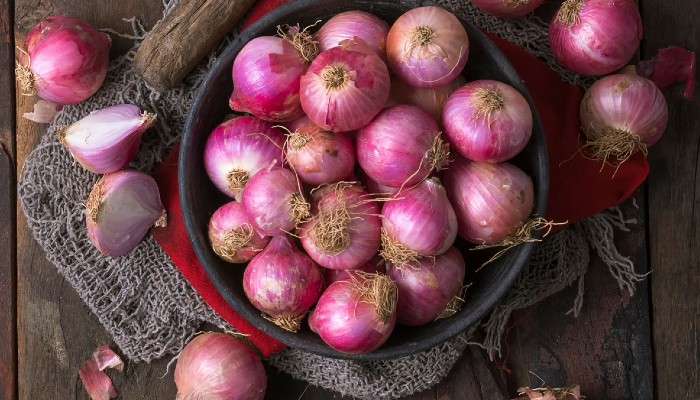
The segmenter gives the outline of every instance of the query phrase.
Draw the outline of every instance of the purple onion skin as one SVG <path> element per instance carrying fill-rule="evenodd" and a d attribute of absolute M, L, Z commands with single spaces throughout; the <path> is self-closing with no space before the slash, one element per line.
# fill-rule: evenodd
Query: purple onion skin
<path fill-rule="evenodd" d="M 465 262 L 460 252 L 453 247 L 443 254 L 434 258 L 430 257 L 422 258 L 419 265 L 398 268 L 390 264 L 387 267 L 387 274 L 398 285 L 398 298 L 397 317 L 400 324 L 411 326 L 417 326 L 424 325 L 433 321 L 444 311 L 448 304 L 455 296 L 459 295 L 463 284 L 465 273 Z"/>
<path fill-rule="evenodd" d="M 544 0 L 530 0 L 526 2 L 514 2 L 510 0 L 472 0 L 472 3 L 481 10 L 489 14 L 502 18 L 519 18 L 528 15 L 544 3 Z"/>
<path fill-rule="evenodd" d="M 215 211 L 210 220 L 208 228 L 208 235 L 213 248 L 219 257 L 228 262 L 235 263 L 246 263 L 266 247 L 270 240 L 269 236 L 265 236 L 255 230 L 255 226 L 254 222 L 250 217 L 241 203 L 233 201 L 222 206 Z M 232 255 L 222 255 L 222 250 L 227 250 L 223 242 L 226 234 L 231 231 L 242 228 L 252 230 L 252 235 L 249 242 L 244 246 L 234 251 L 227 249 Z"/>
<path fill-rule="evenodd" d="M 316 36 L 321 52 L 339 46 L 344 40 L 361 40 L 381 58 L 385 58 L 386 39 L 389 28 L 386 22 L 372 14 L 363 11 L 355 10 L 340 13 L 328 20 L 319 30 Z"/>
<path fill-rule="evenodd" d="M 258 172 L 248 183 L 243 193 L 243 203 L 248 214 L 252 219 L 258 231 L 265 235 L 273 236 L 282 235 L 293 230 L 296 226 L 291 209 L 292 198 L 295 194 L 299 195 L 299 185 L 294 175 L 290 170 L 282 168 L 273 168 Z"/>
<path fill-rule="evenodd" d="M 308 66 L 305 61 L 289 41 L 278 37 L 268 36 L 262 36 L 253 39 L 246 44 L 237 55 L 233 65 L 232 73 L 234 89 L 229 102 L 230 106 L 234 111 L 251 113 L 255 116 L 266 121 L 281 122 L 291 121 L 303 115 L 299 99 L 300 79 Z"/>
<path fill-rule="evenodd" d="M 393 187 L 409 187 L 425 179 L 432 171 L 432 167 L 426 156 L 434 141 L 440 132 L 438 125 L 430 115 L 416 106 L 408 105 L 398 105 L 383 110 L 370 124 L 361 129 L 358 133 L 356 141 L 358 162 L 365 173 L 378 184 Z"/>
<path fill-rule="evenodd" d="M 453 92 L 465 84 L 465 80 L 462 76 L 458 76 L 455 80 L 444 85 L 430 88 L 422 88 L 412 87 L 398 78 L 392 79 L 392 88 L 390 101 L 394 101 L 392 105 L 405 104 L 412 104 L 429 113 L 436 121 L 440 121 L 442 117 L 443 108 L 449 97 Z"/>
<path fill-rule="evenodd" d="M 374 257 L 373 259 L 357 268 L 348 270 L 344 270 L 324 269 L 327 286 L 337 281 L 342 281 L 349 280 L 353 271 L 358 271 L 370 273 L 385 273 L 384 261 L 378 257 Z"/>
<path fill-rule="evenodd" d="M 518 168 L 508 163 L 496 164 L 473 162 L 460 158 L 454 161 L 443 177 L 448 196 L 456 212 L 459 228 L 459 234 L 463 239 L 476 244 L 495 244 L 501 241 L 521 227 L 528 219 L 534 207 L 534 190 L 531 178 Z"/>

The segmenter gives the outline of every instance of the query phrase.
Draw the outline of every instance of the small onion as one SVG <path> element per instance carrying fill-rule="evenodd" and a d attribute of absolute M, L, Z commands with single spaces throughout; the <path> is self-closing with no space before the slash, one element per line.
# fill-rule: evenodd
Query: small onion
<path fill-rule="evenodd" d="M 494 80 L 478 80 L 467 84 L 453 93 L 445 105 L 443 113 L 443 124 L 450 143 L 461 155 L 471 160 L 496 163 L 511 159 L 525 148 L 532 134 L 533 122 L 532 112 L 527 101 L 519 92 L 509 85 Z"/>
<path fill-rule="evenodd" d="M 396 284 L 385 275 L 354 272 L 352 280 L 339 281 L 330 285 L 322 295 L 309 319 L 309 325 L 312 331 L 316 332 L 327 345 L 340 352 L 355 354 L 364 354 L 375 350 L 385 343 L 393 331 L 396 320 L 396 311 L 397 291 Z"/>
<path fill-rule="evenodd" d="M 392 71 L 401 77 L 404 81 L 413 86 L 420 87 L 433 87 L 445 85 L 454 80 L 463 70 L 468 58 L 469 50 L 469 39 L 464 27 L 457 17 L 445 9 L 435 6 L 413 8 L 398 18 L 389 31 L 387 39 L 387 58 Z"/>
<path fill-rule="evenodd" d="M 355 10 L 340 13 L 331 18 L 321 27 L 316 36 L 321 52 L 339 46 L 344 40 L 360 40 L 370 48 L 376 52 L 379 57 L 384 58 L 385 54 L 386 39 L 389 29 L 387 23 L 374 15 L 363 11 Z"/>
<path fill-rule="evenodd" d="M 143 239 L 153 225 L 161 227 L 166 225 L 166 214 L 160 198 L 158 186 L 153 178 L 143 173 L 132 170 L 125 170 L 103 176 L 93 187 L 86 203 L 86 220 L 88 236 L 91 241 L 102 254 L 114 257 L 125 255 L 135 248 Z"/>
<path fill-rule="evenodd" d="M 358 185 L 353 185 L 342 183 L 337 183 L 323 188 L 315 193 L 315 215 L 306 223 L 302 227 L 300 233 L 302 245 L 310 257 L 320 265 L 330 269 L 351 269 L 356 268 L 369 261 L 376 253 L 380 243 L 381 222 L 379 218 L 380 206 Z"/>
<path fill-rule="evenodd" d="M 423 258 L 417 266 L 399 267 L 391 264 L 387 264 L 387 273 L 398 286 L 398 302 L 397 317 L 400 324 L 411 326 L 418 326 L 426 324 L 442 316 L 448 316 L 459 310 L 452 309 L 455 305 L 462 306 L 459 298 L 465 275 L 465 262 L 459 251 L 453 247 L 441 256 Z"/>
<path fill-rule="evenodd" d="M 441 86 L 426 88 L 421 88 L 413 87 L 407 84 L 400 79 L 392 79 L 392 91 L 391 96 L 395 103 L 391 105 L 404 104 L 413 104 L 432 115 L 437 121 L 441 120 L 444 106 L 451 94 L 465 83 L 463 76 L 458 76 L 455 80 L 447 84 Z"/>
<path fill-rule="evenodd" d="M 348 270 L 343 270 L 325 269 L 326 284 L 329 285 L 337 281 L 350 280 L 355 272 L 358 271 L 369 273 L 385 273 L 384 261 L 378 257 L 374 257 L 373 259 L 357 268 Z"/>
<path fill-rule="evenodd" d="M 487 245 L 499 243 L 520 228 L 527 220 L 533 209 L 534 201 L 534 190 L 531 178 L 518 168 L 508 163 L 496 164 L 473 162 L 459 158 L 453 163 L 445 174 L 444 180 L 448 195 L 457 215 L 460 237 L 473 243 Z"/>
<path fill-rule="evenodd" d="M 328 183 L 336 182 L 351 177 L 353 173 L 355 164 L 355 149 L 352 139 L 347 135 L 326 131 L 316 125 L 306 116 L 289 124 L 290 133 L 287 139 L 286 152 L 287 160 L 302 181 L 310 185 L 317 186 Z"/>
<path fill-rule="evenodd" d="M 253 258 L 246 268 L 243 278 L 243 286 L 246 296 L 255 307 L 264 313 L 269 320 L 284 329 L 295 332 L 299 329 L 301 321 L 309 310 L 316 302 L 323 291 L 324 281 L 321 269 L 305 254 L 297 249 L 287 236 L 278 236 L 273 238 L 265 249 Z"/>
<path fill-rule="evenodd" d="M 472 0 L 472 2 L 476 7 L 485 12 L 492 15 L 503 18 L 514 18 L 523 17 L 532 12 L 537 8 L 544 3 L 544 0 Z"/>
<path fill-rule="evenodd" d="M 114 172 L 123 168 L 132 161 L 139 149 L 142 134 L 153 125 L 157 115 L 141 111 L 136 105 L 122 104 L 94 111 L 82 119 L 63 129 L 60 133 L 60 139 L 75 159 L 86 169 L 95 173 L 102 174 Z"/>
<path fill-rule="evenodd" d="M 579 74 L 596 76 L 609 74 L 625 66 L 635 54 L 640 44 L 643 29 L 639 10 L 634 0 L 565 0 L 550 25 L 549 36 L 553 53 L 558 62 L 567 68 Z"/>
<path fill-rule="evenodd" d="M 423 180 L 433 171 L 442 168 L 447 161 L 448 152 L 447 145 L 442 140 L 439 127 L 435 120 L 428 114 L 416 106 L 406 105 L 398 105 L 384 110 L 368 125 L 359 131 L 356 144 L 358 161 L 364 172 L 373 180 L 382 185 L 394 187 L 411 186 Z"/>
<path fill-rule="evenodd" d="M 246 263 L 258 253 L 263 250 L 271 239 L 257 232 L 253 221 L 245 210 L 244 206 L 238 202 L 232 201 L 222 206 L 214 212 L 210 220 L 208 230 L 208 234 L 212 248 L 217 255 L 224 260 L 231 263 Z"/>
<path fill-rule="evenodd" d="M 267 384 L 267 376 L 263 365 L 258 355 L 247 345 L 243 341 L 225 333 L 207 332 L 197 336 L 188 343 L 178 357 L 174 375 L 175 382 L 178 392 L 175 400 L 203 399 L 210 400 L 264 400 Z"/>
<path fill-rule="evenodd" d="M 234 118 L 224 122 L 215 128 L 210 135 L 205 146 L 204 164 L 209 178 L 219 190 L 229 196 L 239 199 L 246 184 L 257 172 L 274 164 L 281 165 L 283 158 L 282 148 L 284 141 L 283 136 L 269 123 L 250 116 L 245 116 Z"/>
<path fill-rule="evenodd" d="M 386 65 L 375 53 L 368 50 L 366 46 L 350 42 L 323 52 L 316 57 L 301 80 L 301 104 L 304 111 L 313 122 L 324 129 L 339 132 L 351 131 L 363 127 L 377 115 L 388 99 L 390 90 L 390 79 Z"/>

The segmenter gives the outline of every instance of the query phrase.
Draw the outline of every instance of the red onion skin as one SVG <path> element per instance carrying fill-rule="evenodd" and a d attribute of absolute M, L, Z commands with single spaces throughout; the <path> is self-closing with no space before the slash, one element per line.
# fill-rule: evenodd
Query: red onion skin
<path fill-rule="evenodd" d="M 460 294 L 465 275 L 465 262 L 460 252 L 452 246 L 447 252 L 440 256 L 421 259 L 420 264 L 415 266 L 399 267 L 389 264 L 387 268 L 387 274 L 397 285 L 398 289 L 397 318 L 399 323 L 403 325 L 414 326 L 424 325 L 433 321 L 443 312 L 452 299 Z"/>
<path fill-rule="evenodd" d="M 290 170 L 277 167 L 258 172 L 248 183 L 243 193 L 243 203 L 248 214 L 253 220 L 258 231 L 265 235 L 273 236 L 282 235 L 293 230 L 298 222 L 293 219 L 292 206 L 292 199 L 295 194 L 301 197 L 300 186 L 294 174 Z"/>
<path fill-rule="evenodd" d="M 386 22 L 372 14 L 363 11 L 355 10 L 338 13 L 326 22 L 319 30 L 316 36 L 321 51 L 325 51 L 338 46 L 345 40 L 360 40 L 370 48 L 380 57 L 385 58 L 386 39 L 389 28 Z"/>
<path fill-rule="evenodd" d="M 373 52 L 367 50 L 366 46 L 351 43 L 319 53 L 301 79 L 301 105 L 308 117 L 321 128 L 335 132 L 344 132 L 356 130 L 366 125 L 378 114 L 389 97 L 390 81 L 388 70 L 383 61 Z M 346 73 L 344 83 L 336 88 L 328 87 L 323 77 L 332 68 L 342 68 Z"/>
<path fill-rule="evenodd" d="M 211 243 L 220 258 L 232 263 L 246 263 L 266 247 L 270 240 L 269 236 L 265 236 L 255 230 L 255 223 L 245 210 L 244 206 L 238 202 L 232 201 L 222 206 L 215 211 L 210 220 L 208 228 L 208 235 Z M 232 255 L 226 256 L 221 256 L 220 251 L 216 251 L 217 246 L 226 246 L 223 242 L 227 233 L 240 228 L 252 230 L 252 235 L 248 243 L 244 246 L 238 249 Z"/>
<path fill-rule="evenodd" d="M 283 154 L 282 148 L 284 139 L 280 132 L 269 123 L 250 116 L 242 116 L 225 121 L 212 131 L 205 146 L 204 163 L 208 176 L 218 189 L 230 197 L 240 198 L 243 188 L 232 188 L 228 178 L 229 173 L 234 170 L 240 170 L 248 173 L 248 179 L 252 178 L 257 172 L 274 164 L 282 166 Z"/>
<path fill-rule="evenodd" d="M 268 36 L 263 36 L 252 39 L 244 46 L 235 58 L 232 71 L 234 89 L 229 102 L 230 106 L 234 111 L 250 113 L 259 118 L 267 121 L 280 122 L 291 121 L 303 115 L 299 100 L 299 89 L 300 79 L 307 67 L 306 62 L 289 41 L 278 37 Z"/>
<path fill-rule="evenodd" d="M 400 188 L 393 187 L 382 185 L 373 180 L 365 175 L 363 177 L 363 181 L 367 189 L 368 193 L 377 194 L 381 196 L 391 196 L 398 192 Z"/>
<path fill-rule="evenodd" d="M 394 240 L 423 256 L 434 256 L 446 252 L 453 244 L 457 235 L 458 226 L 455 212 L 447 197 L 445 189 L 437 178 L 431 178 L 410 189 L 403 189 L 395 198 L 384 205 L 382 213 L 382 227 L 386 234 Z"/>
<path fill-rule="evenodd" d="M 534 201 L 534 190 L 531 178 L 518 168 L 508 163 L 496 164 L 473 162 L 459 158 L 447 170 L 443 178 L 447 192 L 456 213 L 459 227 L 459 235 L 467 241 L 478 244 L 494 244 L 498 243 L 514 232 L 527 221 L 533 209 Z"/>
<path fill-rule="evenodd" d="M 352 139 L 349 135 L 335 133 L 326 131 L 316 125 L 306 116 L 289 124 L 290 131 L 300 133 L 308 137 L 310 141 L 301 147 L 296 147 L 288 140 L 286 150 L 287 160 L 302 181 L 310 185 L 315 186 L 335 182 L 349 178 L 353 173 L 355 165 L 355 148 Z"/>
<path fill-rule="evenodd" d="M 359 271 L 369 273 L 385 273 L 384 261 L 378 257 L 374 257 L 373 259 L 357 268 L 349 270 L 342 270 L 324 269 L 326 285 L 330 285 L 337 281 L 345 281 L 351 279 L 351 275 L 353 271 Z"/>
<path fill-rule="evenodd" d="M 567 68 L 582 75 L 597 76 L 609 74 L 625 66 L 635 54 L 639 47 L 643 34 L 642 23 L 638 8 L 634 0 L 584 0 L 577 21 L 570 25 L 559 17 L 564 14 L 560 11 L 550 24 L 549 38 L 553 53 L 558 62 Z"/>
<path fill-rule="evenodd" d="M 190 341 L 179 355 L 174 373 L 174 378 L 178 391 L 176 400 L 187 400 L 193 398 L 212 400 L 264 400 L 267 386 L 267 376 L 263 365 L 258 355 L 242 341 L 228 334 L 211 332 L 207 332 L 199 335 Z"/>
<path fill-rule="evenodd" d="M 647 79 L 632 73 L 611 75 L 600 79 L 589 88 L 581 104 L 581 121 L 584 133 L 592 140 L 610 130 L 622 130 L 640 136 L 643 142 L 649 146 L 655 145 L 663 135 L 666 129 L 668 121 L 668 106 L 663 94 L 653 82 Z"/>
<path fill-rule="evenodd" d="M 356 140 L 358 162 L 365 173 L 378 184 L 393 187 L 409 187 L 426 178 L 432 171 L 433 167 L 426 157 L 436 137 L 440 134 L 440 130 L 434 119 L 427 113 L 416 106 L 406 105 L 398 105 L 384 110 L 368 125 L 359 131 Z"/>
<path fill-rule="evenodd" d="M 472 3 L 481 10 L 489 14 L 502 18 L 517 18 L 526 16 L 532 12 L 544 3 L 544 0 L 530 0 L 527 2 L 522 2 L 510 0 L 472 0 Z"/>
<path fill-rule="evenodd" d="M 511 159 L 525 148 L 532 134 L 533 124 L 532 111 L 527 101 L 519 92 L 509 85 L 494 80 L 480 80 L 470 82 L 452 94 L 445 105 L 442 119 L 446 134 L 453 148 L 457 150 L 460 154 L 470 160 L 496 163 Z M 493 111 L 485 115 L 479 99 L 480 94 L 485 92 L 498 93 L 503 101 L 502 109 Z"/>
<path fill-rule="evenodd" d="M 462 23 L 450 12 L 440 7 L 434 6 L 413 8 L 398 18 L 389 31 L 387 38 L 387 58 L 392 71 L 413 87 L 434 87 L 444 85 L 454 80 L 463 70 L 469 56 L 469 39 Z M 429 44 L 412 46 L 412 38 L 418 27 L 427 27 L 433 30 L 434 36 Z"/>
<path fill-rule="evenodd" d="M 391 105 L 404 104 L 412 104 L 427 112 L 437 121 L 441 120 L 444 106 L 451 94 L 465 83 L 465 79 L 460 75 L 453 81 L 441 86 L 426 88 L 419 88 L 410 86 L 398 78 L 392 79 L 392 90 L 391 97 L 395 102 Z"/>
<path fill-rule="evenodd" d="M 27 51 L 30 56 L 30 68 L 34 76 L 34 85 L 40 98 L 59 104 L 77 104 L 92 96 L 102 85 L 106 76 L 109 60 L 109 50 L 111 46 L 111 38 L 106 34 L 95 30 L 90 24 L 75 18 L 60 16 L 52 16 L 37 24 L 28 35 L 26 41 Z"/>

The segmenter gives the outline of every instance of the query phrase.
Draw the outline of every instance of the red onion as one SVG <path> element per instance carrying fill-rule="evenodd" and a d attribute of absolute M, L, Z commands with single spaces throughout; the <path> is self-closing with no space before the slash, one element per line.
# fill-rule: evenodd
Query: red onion
<path fill-rule="evenodd" d="M 258 253 L 263 250 L 268 243 L 270 238 L 259 233 L 255 228 L 254 222 L 245 210 L 244 206 L 240 203 L 233 201 L 222 206 L 214 212 L 210 220 L 208 230 L 208 235 L 214 252 L 225 261 L 233 263 L 246 263 Z"/>
<path fill-rule="evenodd" d="M 310 205 L 305 199 L 299 182 L 294 174 L 290 170 L 277 167 L 258 172 L 248 183 L 243 193 L 243 203 L 248 214 L 252 219 L 258 231 L 265 235 L 275 236 L 290 232 L 299 224 L 310 217 Z"/>
<path fill-rule="evenodd" d="M 239 199 L 246 184 L 257 172 L 274 164 L 282 165 L 283 155 L 282 147 L 284 142 L 283 136 L 269 123 L 250 116 L 244 116 L 234 118 L 224 122 L 214 129 L 208 139 L 205 148 L 204 160 L 205 168 L 210 179 L 218 189 L 227 195 Z"/>
<path fill-rule="evenodd" d="M 695 53 L 680 47 L 669 47 L 658 50 L 656 56 L 652 59 L 639 62 L 636 69 L 640 76 L 650 79 L 662 90 L 676 83 L 685 83 L 685 87 L 683 95 L 687 99 L 692 100 L 694 96 L 696 81 L 696 57 Z"/>
<path fill-rule="evenodd" d="M 323 293 L 309 319 L 309 325 L 312 331 L 316 332 L 327 345 L 340 352 L 355 354 L 361 354 L 368 353 L 377 349 L 389 338 L 395 326 L 396 314 L 397 289 L 395 283 L 385 275 L 355 272 L 351 280 L 334 282 Z"/>
<path fill-rule="evenodd" d="M 448 195 L 457 215 L 460 236 L 469 242 L 487 245 L 499 243 L 520 228 L 528 219 L 534 204 L 534 190 L 532 181 L 522 170 L 508 163 L 493 164 L 468 161 L 460 158 L 445 173 L 444 180 Z"/>
<path fill-rule="evenodd" d="M 332 269 L 353 269 L 369 261 L 376 253 L 380 243 L 380 236 L 381 224 L 379 217 L 380 210 L 376 200 L 372 199 L 359 185 L 352 185 L 344 183 L 337 183 L 323 188 L 315 194 L 315 215 L 306 223 L 302 227 L 300 233 L 302 245 L 310 257 L 321 266 Z"/>
<path fill-rule="evenodd" d="M 117 257 L 128 253 L 140 243 L 152 226 L 166 226 L 166 216 L 164 208 L 161 202 L 158 186 L 153 178 L 143 173 L 133 170 L 125 170 L 103 176 L 93 187 L 86 203 L 86 220 L 88 236 L 91 241 L 100 252 L 108 256 Z"/>
<path fill-rule="evenodd" d="M 398 288 L 398 300 L 397 317 L 400 324 L 411 326 L 420 326 L 433 321 L 442 315 L 448 315 L 457 311 L 452 309 L 455 298 L 460 296 L 465 274 L 465 262 L 459 251 L 452 247 L 447 252 L 440 256 L 423 258 L 417 266 L 398 267 L 392 264 L 387 264 L 387 273 L 396 284 Z"/>
<path fill-rule="evenodd" d="M 60 132 L 62 142 L 73 156 L 83 167 L 92 172 L 102 174 L 114 172 L 123 168 L 132 161 L 139 149 L 142 134 L 154 124 L 157 115 L 146 112 L 142 112 L 136 105 L 122 104 L 94 111 L 84 118 L 72 124 Z"/>
<path fill-rule="evenodd" d="M 400 79 L 392 79 L 392 98 L 396 104 L 412 104 L 417 106 L 431 115 L 437 121 L 441 120 L 444 106 L 451 94 L 465 83 L 463 76 L 458 76 L 455 80 L 447 84 L 441 86 L 428 88 L 419 88 L 413 87 L 407 84 Z"/>
<path fill-rule="evenodd" d="M 295 332 L 299 329 L 301 321 L 310 308 L 314 305 L 323 291 L 324 283 L 323 275 L 320 268 L 305 254 L 297 249 L 287 236 L 277 236 L 272 239 L 267 247 L 248 264 L 243 277 L 243 286 L 246 296 L 257 309 L 263 312 L 269 320 L 284 329 Z"/>
<path fill-rule="evenodd" d="M 463 70 L 468 58 L 469 50 L 469 40 L 463 24 L 450 12 L 440 7 L 434 6 L 413 8 L 398 18 L 389 31 L 387 39 L 387 56 L 390 67 L 396 74 L 410 85 L 418 87 L 434 87 L 444 85 L 454 80 Z"/>
<path fill-rule="evenodd" d="M 28 68 L 23 66 L 18 67 L 17 73 L 21 86 L 28 92 L 36 92 L 42 99 L 61 104 L 77 104 L 92 96 L 102 85 L 106 76 L 109 60 L 109 50 L 111 46 L 111 39 L 107 34 L 96 31 L 90 24 L 75 18 L 60 16 L 52 16 L 42 21 L 27 35 L 26 44 L 30 60 Z"/>
<path fill-rule="evenodd" d="M 441 254 L 447 251 L 455 241 L 458 227 L 455 212 L 447 197 L 445 190 L 437 178 L 430 178 L 414 187 L 400 192 L 390 201 L 385 204 L 382 213 L 382 248 L 381 255 L 386 261 L 401 266 L 415 264 L 420 256 L 433 256 Z"/>
<path fill-rule="evenodd" d="M 355 10 L 340 13 L 331 18 L 321 27 L 316 36 L 318 40 L 320 50 L 323 51 L 339 46 L 344 40 L 359 40 L 376 52 L 379 57 L 384 58 L 385 54 L 386 39 L 388 31 L 388 27 L 387 23 L 374 15 L 363 11 Z"/>
<path fill-rule="evenodd" d="M 313 122 L 324 129 L 339 132 L 355 130 L 365 126 L 382 108 L 388 99 L 390 88 L 390 79 L 386 65 L 374 52 L 368 51 L 366 46 L 351 42 L 320 53 L 312 63 L 301 80 L 301 104 L 304 111 Z"/>
<path fill-rule="evenodd" d="M 369 273 L 385 273 L 384 261 L 379 257 L 374 257 L 373 259 L 357 268 L 346 270 L 325 269 L 325 279 L 327 286 L 337 281 L 350 280 L 355 272 L 358 271 Z"/>
<path fill-rule="evenodd" d="M 379 184 L 394 187 L 411 186 L 426 178 L 434 170 L 439 170 L 446 164 L 449 151 L 447 145 L 442 140 L 437 123 L 424 111 L 415 106 L 407 105 L 398 105 L 384 110 L 368 125 L 359 131 L 357 138 L 357 154 L 359 163 L 363 170 L 368 176 Z"/>
<path fill-rule="evenodd" d="M 388 197 L 398 192 L 400 188 L 393 187 L 382 185 L 373 180 L 365 175 L 363 177 L 363 181 L 366 188 L 369 193 Z"/>
<path fill-rule="evenodd" d="M 286 152 L 287 160 L 304 183 L 315 186 L 338 181 L 349 178 L 353 174 L 355 163 L 355 148 L 352 140 L 348 135 L 335 133 L 326 131 L 316 125 L 307 117 L 303 117 L 293 122 L 289 127 L 291 132 L 287 139 Z"/>
<path fill-rule="evenodd" d="M 492 15 L 503 18 L 514 18 L 523 17 L 532 12 L 537 8 L 544 3 L 544 0 L 472 0 L 472 2 L 476 7 L 485 12 Z"/>
<path fill-rule="evenodd" d="M 557 61 L 570 70 L 583 75 L 605 75 L 624 67 L 635 54 L 642 38 L 642 23 L 638 8 L 634 0 L 566 0 L 551 23 L 549 33 L 552 50 Z"/>
<path fill-rule="evenodd" d="M 511 159 L 525 148 L 532 134 L 533 121 L 532 112 L 527 101 L 519 92 L 509 85 L 494 80 L 478 80 L 467 84 L 452 94 L 446 104 L 443 113 L 443 124 L 452 147 L 457 149 L 461 155 L 471 160 L 496 163 Z"/>
<path fill-rule="evenodd" d="M 264 400 L 267 384 L 267 376 L 263 365 L 258 355 L 247 345 L 243 341 L 225 333 L 207 332 L 197 336 L 188 343 L 178 357 L 174 375 L 175 382 L 178 392 L 175 400 L 203 399 L 210 400 Z"/>
<path fill-rule="evenodd" d="M 632 73 L 607 76 L 597 81 L 587 92 L 581 104 L 581 124 L 588 141 L 587 145 L 593 158 L 616 163 L 627 161 L 637 150 L 647 153 L 647 147 L 655 144 L 665 132 L 668 120 L 668 109 L 666 100 L 656 85 L 651 81 Z"/>

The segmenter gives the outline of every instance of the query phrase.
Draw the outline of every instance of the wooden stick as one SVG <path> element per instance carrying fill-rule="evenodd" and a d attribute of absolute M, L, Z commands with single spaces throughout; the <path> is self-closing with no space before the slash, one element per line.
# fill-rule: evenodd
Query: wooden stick
<path fill-rule="evenodd" d="M 151 85 L 161 90 L 174 87 L 205 57 L 210 54 L 224 37 L 246 13 L 256 0 L 183 0 L 162 20 L 157 24 L 144 40 L 138 51 L 134 61 L 137 72 Z"/>

